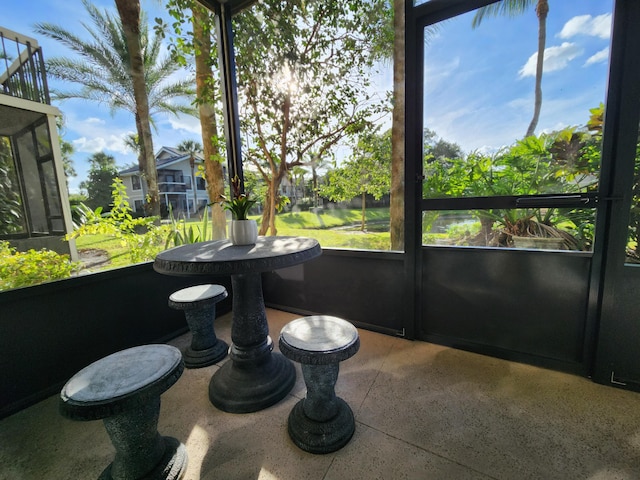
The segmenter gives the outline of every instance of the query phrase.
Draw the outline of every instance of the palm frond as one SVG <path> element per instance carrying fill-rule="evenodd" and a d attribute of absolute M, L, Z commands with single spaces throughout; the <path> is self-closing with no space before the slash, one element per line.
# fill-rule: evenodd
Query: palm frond
<path fill-rule="evenodd" d="M 472 21 L 472 28 L 477 28 L 485 17 L 491 17 L 506 16 L 511 17 L 518 16 L 537 4 L 537 0 L 502 0 L 478 9 Z"/>

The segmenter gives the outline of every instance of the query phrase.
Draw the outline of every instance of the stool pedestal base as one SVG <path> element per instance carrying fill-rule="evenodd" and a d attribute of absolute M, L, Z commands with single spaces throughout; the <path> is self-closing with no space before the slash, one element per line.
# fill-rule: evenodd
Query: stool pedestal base
<path fill-rule="evenodd" d="M 224 359 L 227 355 L 229 347 L 227 343 L 220 339 L 216 339 L 214 345 L 209 348 L 201 350 L 196 350 L 190 346 L 185 349 L 182 353 L 186 368 L 192 369 L 205 367 L 216 363 Z"/>
<path fill-rule="evenodd" d="M 164 454 L 151 472 L 137 480 L 179 480 L 186 470 L 187 464 L 187 453 L 185 445 L 173 437 L 162 437 L 165 447 Z M 103 471 L 98 480 L 117 480 L 112 474 L 113 462 Z"/>
<path fill-rule="evenodd" d="M 333 452 L 338 450 L 347 444 L 355 432 L 355 422 L 353 412 L 345 401 L 337 396 L 336 401 L 338 411 L 334 417 L 325 421 L 317 421 L 310 418 L 304 413 L 304 399 L 298 402 L 291 411 L 288 418 L 288 432 L 292 441 L 301 449 L 314 454 L 324 454 Z"/>

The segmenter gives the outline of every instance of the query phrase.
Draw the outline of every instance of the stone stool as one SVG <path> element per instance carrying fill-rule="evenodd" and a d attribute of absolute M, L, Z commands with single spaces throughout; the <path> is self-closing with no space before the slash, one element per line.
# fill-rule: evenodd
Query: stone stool
<path fill-rule="evenodd" d="M 187 323 L 192 334 L 191 345 L 182 352 L 186 368 L 199 368 L 211 365 L 223 359 L 227 354 L 229 345 L 216 337 L 213 324 L 216 311 L 215 305 L 229 295 L 224 286 L 212 284 L 188 287 L 177 291 L 169 296 L 169 306 L 175 309 L 184 310 Z"/>
<path fill-rule="evenodd" d="M 352 410 L 345 401 L 336 396 L 334 388 L 338 377 L 340 362 L 351 357 L 358 351 L 360 343 L 357 329 L 350 323 L 337 317 L 327 316 L 309 316 L 294 320 L 286 325 L 281 332 L 279 342 L 280 351 L 287 357 L 302 364 L 302 370 L 307 390 L 306 398 L 298 402 L 288 416 L 288 431 L 292 440 L 297 446 L 306 451 L 320 454 L 333 452 L 343 447 L 351 438 L 355 430 L 355 422 Z"/>
<path fill-rule="evenodd" d="M 123 480 L 140 479 L 177 480 L 183 475 L 187 464 L 187 455 L 185 446 L 174 438 L 161 436 L 157 430 L 160 408 L 160 395 L 179 379 L 184 369 L 181 353 L 177 348 L 166 345 L 145 345 L 117 352 L 93 363 L 78 372 L 66 383 L 61 392 L 59 407 L 62 415 L 73 420 L 93 420 L 102 419 L 116 452 L 115 459 L 100 475 L 99 480 Z"/>

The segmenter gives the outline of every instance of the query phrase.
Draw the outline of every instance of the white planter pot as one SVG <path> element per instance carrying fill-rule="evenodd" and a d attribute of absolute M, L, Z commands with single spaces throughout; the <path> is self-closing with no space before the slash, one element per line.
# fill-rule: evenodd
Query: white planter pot
<path fill-rule="evenodd" d="M 257 225 L 255 220 L 232 220 L 230 225 L 229 234 L 229 239 L 233 245 L 251 245 L 256 243 L 257 237 Z"/>

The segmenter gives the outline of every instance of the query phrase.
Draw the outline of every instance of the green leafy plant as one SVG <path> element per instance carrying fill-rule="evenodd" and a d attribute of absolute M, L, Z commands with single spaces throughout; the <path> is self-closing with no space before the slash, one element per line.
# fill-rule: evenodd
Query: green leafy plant
<path fill-rule="evenodd" d="M 38 250 L 30 250 L 26 252 L 19 252 L 6 241 L 0 241 L 0 290 L 5 290 L 39 284 L 45 282 L 67 278 L 79 269 L 80 262 L 71 262 L 68 255 L 62 255 L 46 249 Z"/>
<path fill-rule="evenodd" d="M 191 223 L 188 225 L 184 219 L 180 220 L 175 219 L 171 206 L 169 207 L 170 229 L 165 242 L 165 248 L 187 244 L 196 243 L 204 241 L 211 240 L 209 225 L 209 219 L 208 206 L 205 206 L 202 215 L 202 219 L 200 223 Z"/>
<path fill-rule="evenodd" d="M 81 207 L 81 224 L 76 226 L 73 232 L 67 235 L 67 240 L 85 235 L 96 235 L 100 234 L 112 236 L 119 239 L 127 249 L 132 262 L 136 263 L 153 259 L 163 249 L 169 226 L 158 226 L 154 224 L 155 217 L 144 217 L 134 218 L 126 193 L 126 189 L 121 179 L 116 178 L 113 183 L 112 195 L 113 201 L 111 211 L 103 214 L 101 206 L 93 210 L 87 207 Z"/>
<path fill-rule="evenodd" d="M 232 194 L 232 198 L 230 199 L 222 195 L 221 196 L 223 200 L 221 203 L 222 207 L 226 210 L 231 211 L 234 220 L 247 220 L 248 211 L 257 201 L 249 198 L 248 195 L 242 192 L 239 177 L 236 175 L 232 180 L 231 184 Z"/>

